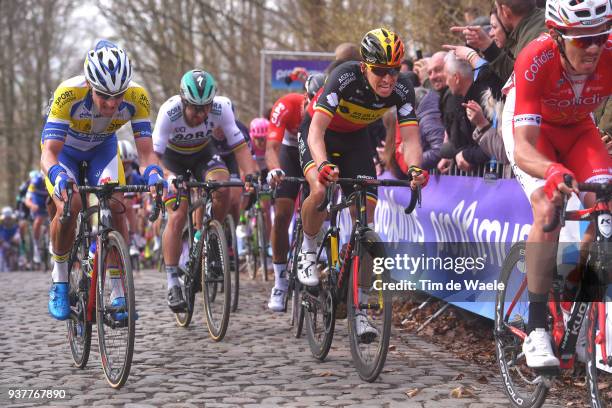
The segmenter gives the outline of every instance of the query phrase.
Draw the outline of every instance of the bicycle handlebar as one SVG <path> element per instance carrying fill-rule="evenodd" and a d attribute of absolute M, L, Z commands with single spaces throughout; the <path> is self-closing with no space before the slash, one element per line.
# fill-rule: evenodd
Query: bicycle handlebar
<path fill-rule="evenodd" d="M 568 200 L 568 196 L 563 193 L 563 203 L 561 207 L 555 207 L 554 216 L 550 223 L 543 226 L 543 231 L 547 233 L 556 229 L 560 225 L 562 228 L 565 224 L 566 212 L 566 208 Z M 608 182 L 609 183 L 578 183 L 578 190 L 582 192 L 593 192 L 609 200 L 612 195 L 612 183 Z M 564 181 L 567 186 L 571 186 L 572 182 L 572 177 L 566 174 L 564 177 Z"/>
<path fill-rule="evenodd" d="M 68 180 L 67 182 L 67 186 L 66 190 L 67 194 L 67 199 L 64 205 L 63 209 L 62 214 L 60 217 L 60 224 L 64 225 L 68 221 L 71 207 L 71 201 L 72 199 L 74 182 L 72 180 Z"/>
<path fill-rule="evenodd" d="M 411 180 L 395 180 L 363 178 L 338 178 L 336 181 L 329 184 L 326 189 L 326 194 L 324 200 L 317 207 L 317 211 L 322 212 L 332 200 L 335 184 L 346 185 L 360 185 L 361 187 L 374 186 L 381 186 L 390 187 L 394 186 L 399 187 L 410 187 Z M 406 214 L 410 214 L 416 207 L 416 205 L 421 203 L 421 188 L 419 185 L 415 190 L 411 189 L 411 199 L 404 211 Z"/>

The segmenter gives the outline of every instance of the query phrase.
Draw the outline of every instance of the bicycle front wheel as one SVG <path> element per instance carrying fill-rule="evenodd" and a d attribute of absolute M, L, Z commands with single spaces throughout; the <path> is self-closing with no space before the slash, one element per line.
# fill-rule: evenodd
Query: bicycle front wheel
<path fill-rule="evenodd" d="M 238 304 L 239 293 L 240 269 L 237 246 L 236 227 L 232 214 L 228 214 L 225 218 L 223 226 L 228 246 L 228 254 L 229 266 L 231 277 L 232 299 L 231 312 L 236 312 Z"/>
<path fill-rule="evenodd" d="M 300 338 L 302 333 L 304 318 L 304 309 L 302 305 L 301 290 L 301 284 L 297 277 L 297 261 L 301 248 L 303 236 L 303 230 L 297 227 L 294 229 L 293 240 L 290 251 L 288 255 L 288 260 L 286 268 L 286 273 L 288 276 L 288 289 L 285 301 L 286 302 L 285 309 L 288 309 L 289 320 L 290 326 L 294 327 L 294 334 L 296 338 Z"/>
<path fill-rule="evenodd" d="M 98 269 L 97 292 L 97 325 L 100 354 L 105 375 L 108 382 L 113 388 L 119 388 L 124 385 L 128 378 L 132 362 L 135 334 L 135 323 L 136 317 L 134 288 L 131 263 L 127 246 L 122 236 L 116 231 L 110 231 L 106 238 L 102 239 L 103 244 L 100 253 Z"/>
<path fill-rule="evenodd" d="M 264 281 L 268 281 L 267 249 L 266 231 L 262 209 L 257 212 L 257 236 L 258 252 L 259 264 L 262 270 L 262 277 Z"/>
<path fill-rule="evenodd" d="M 196 245 L 195 250 L 195 257 L 189 264 L 190 269 L 186 270 L 179 266 L 179 285 L 183 294 L 186 304 L 186 310 L 175 313 L 175 318 L 179 327 L 188 327 L 192 319 L 195 305 L 195 295 L 197 291 L 200 279 L 201 265 L 200 259 L 202 255 L 203 241 L 199 240 Z M 183 234 L 183 245 L 189 246 L 189 235 L 186 228 Z"/>
<path fill-rule="evenodd" d="M 373 260 L 377 257 L 384 257 L 385 253 L 378 235 L 373 230 L 367 230 L 358 244 L 356 251 L 356 255 L 353 259 L 348 288 L 347 307 L 347 314 L 349 330 L 349 339 L 352 359 L 361 379 L 370 382 L 375 381 L 384 366 L 388 349 L 391 330 L 392 306 L 392 298 L 390 290 L 383 290 L 391 280 L 390 271 L 386 269 L 381 273 L 373 274 Z M 359 263 L 357 267 L 358 274 L 354 275 L 355 262 Z"/>
<path fill-rule="evenodd" d="M 513 332 L 519 331 L 525 333 L 527 324 L 529 307 L 525 261 L 526 242 L 519 242 L 513 245 L 502 266 L 500 281 L 503 285 L 503 289 L 498 290 L 496 300 L 494 336 L 497 359 L 504 385 L 503 389 L 509 398 L 512 406 L 522 408 L 541 407 L 545 400 L 548 392 L 545 380 L 532 369 L 528 367 L 522 350 L 523 340 Z"/>
<path fill-rule="evenodd" d="M 202 260 L 202 288 L 204 299 L 206 320 L 211 338 L 216 341 L 222 340 L 226 332 L 228 326 L 231 302 L 231 280 L 229 269 L 228 253 L 226 238 L 221 224 L 215 220 L 211 220 L 206 228 L 205 245 Z M 216 293 L 221 287 L 223 288 L 223 293 Z"/>
<path fill-rule="evenodd" d="M 87 364 L 90 352 L 92 327 L 91 322 L 87 320 L 87 302 L 90 283 L 90 279 L 87 272 L 89 267 L 87 245 L 83 240 L 77 239 L 74 244 L 69 259 L 69 294 L 71 309 L 70 317 L 67 322 L 68 338 L 72 356 L 75 366 L 79 368 L 84 368 Z"/>

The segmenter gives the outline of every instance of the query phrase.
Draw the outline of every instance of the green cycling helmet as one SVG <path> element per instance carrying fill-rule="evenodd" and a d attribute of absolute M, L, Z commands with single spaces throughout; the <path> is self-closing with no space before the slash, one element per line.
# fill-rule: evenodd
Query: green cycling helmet
<path fill-rule="evenodd" d="M 196 69 L 197 70 L 190 70 L 183 75 L 180 85 L 181 96 L 189 103 L 195 105 L 206 105 L 211 104 L 216 93 L 216 83 L 213 77 L 205 71 Z"/>

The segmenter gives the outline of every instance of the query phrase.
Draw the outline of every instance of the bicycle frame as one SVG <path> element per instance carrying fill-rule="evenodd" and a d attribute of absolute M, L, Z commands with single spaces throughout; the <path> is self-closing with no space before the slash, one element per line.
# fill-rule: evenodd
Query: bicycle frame
<path fill-rule="evenodd" d="M 575 356 L 576 345 L 581 327 L 587 314 L 592 317 L 596 309 L 598 313 L 598 323 L 599 331 L 595 343 L 600 345 L 604 363 L 612 366 L 612 356 L 608 356 L 605 339 L 606 320 L 605 303 L 600 300 L 594 301 L 587 299 L 582 283 L 578 286 L 570 316 L 565 324 L 560 304 L 561 298 L 561 278 L 556 271 L 553 277 L 552 299 L 547 303 L 552 317 L 552 330 L 551 334 L 558 349 L 557 354 L 560 358 L 560 369 L 569 369 L 573 367 Z M 594 190 L 587 184 L 580 184 L 579 189 L 583 191 L 595 191 L 597 195 L 595 205 L 591 208 L 566 212 L 561 208 L 561 222 L 566 220 L 573 221 L 597 221 L 596 236 L 594 243 L 612 242 L 612 238 L 607 228 L 611 228 L 612 219 L 608 203 L 610 192 L 603 189 L 599 190 Z M 504 319 L 504 326 L 523 341 L 527 336 L 525 332 L 518 328 L 511 325 L 508 321 L 520 297 L 524 292 L 527 286 L 527 277 L 524 277 L 519 289 L 507 310 Z M 557 220 L 551 225 L 555 228 Z M 584 274 L 580 282 L 584 281 Z"/>

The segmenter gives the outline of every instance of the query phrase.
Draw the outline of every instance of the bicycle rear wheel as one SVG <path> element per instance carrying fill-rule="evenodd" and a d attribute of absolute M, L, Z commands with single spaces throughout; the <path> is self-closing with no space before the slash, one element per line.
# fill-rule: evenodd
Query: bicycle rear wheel
<path fill-rule="evenodd" d="M 497 358 L 504 386 L 504 391 L 509 398 L 512 406 L 521 408 L 542 406 L 547 396 L 548 388 L 540 375 L 527 366 L 522 349 L 523 340 L 511 330 L 525 332 L 528 318 L 528 309 L 529 305 L 527 289 L 525 258 L 526 242 L 519 242 L 513 245 L 502 266 L 500 281 L 503 285 L 503 289 L 498 290 L 496 300 L 494 337 Z"/>
<path fill-rule="evenodd" d="M 262 275 L 263 281 L 268 281 L 267 248 L 266 231 L 263 214 L 261 208 L 257 213 L 257 240 L 259 264 L 262 270 Z"/>
<path fill-rule="evenodd" d="M 370 382 L 375 381 L 384 366 L 388 349 L 391 330 L 392 308 L 392 296 L 390 291 L 381 289 L 391 281 L 390 271 L 386 269 L 376 276 L 373 272 L 373 259 L 377 257 L 385 258 L 385 252 L 380 239 L 374 231 L 368 229 L 358 243 L 355 256 L 352 261 L 348 288 L 347 313 L 349 332 L 349 339 L 352 359 L 361 379 Z M 363 330 L 365 319 L 370 327 L 367 331 Z M 356 277 L 353 269 L 357 261 L 358 274 Z M 358 294 L 353 290 L 358 286 Z M 379 281 L 376 286 L 375 281 Z M 357 278 L 357 282 L 353 281 Z"/>
<path fill-rule="evenodd" d="M 228 326 L 231 303 L 231 279 L 229 270 L 226 238 L 221 224 L 215 220 L 211 220 L 206 228 L 205 237 L 205 250 L 202 259 L 202 290 L 204 295 L 205 313 L 209 332 L 212 339 L 216 341 L 222 340 L 226 332 Z M 217 293 L 218 286 L 223 286 L 223 293 Z"/>
<path fill-rule="evenodd" d="M 228 246 L 228 253 L 229 267 L 231 278 L 232 297 L 231 312 L 236 312 L 238 304 L 239 293 L 240 269 L 237 246 L 236 227 L 232 214 L 228 214 L 225 218 L 223 226 Z"/>
<path fill-rule="evenodd" d="M 88 260 L 88 244 L 77 238 L 73 246 L 69 260 L 69 296 L 71 307 L 70 319 L 67 321 L 68 339 L 72 356 L 75 366 L 79 368 L 84 368 L 87 364 L 90 352 L 91 343 L 92 323 L 87 320 L 87 303 L 90 280 L 88 274 L 90 266 Z"/>
<path fill-rule="evenodd" d="M 587 359 L 586 368 L 586 378 L 589 401 L 592 407 L 612 407 L 612 399 L 608 393 L 599 389 L 600 373 L 596 363 L 601 360 L 601 352 L 598 352 L 597 346 L 597 336 L 600 335 L 601 342 L 606 342 L 606 338 L 605 333 L 600 333 L 600 329 L 603 327 L 605 332 L 606 312 L 605 313 L 606 306 L 606 302 L 593 302 L 590 305 L 586 321 L 582 324 L 587 324 L 586 333 L 587 338 L 586 347 L 586 355 Z M 601 325 L 597 322 L 603 312 Z M 609 354 L 610 350 L 605 350 Z M 609 362 L 603 362 L 605 365 Z"/>
<path fill-rule="evenodd" d="M 100 354 L 105 375 L 108 382 L 113 388 L 119 388 L 124 385 L 128 378 L 132 362 L 135 334 L 135 297 L 131 263 L 127 246 L 122 236 L 116 231 L 110 231 L 106 237 L 106 241 L 99 252 L 98 282 L 96 303 L 97 307 L 97 324 Z"/>

